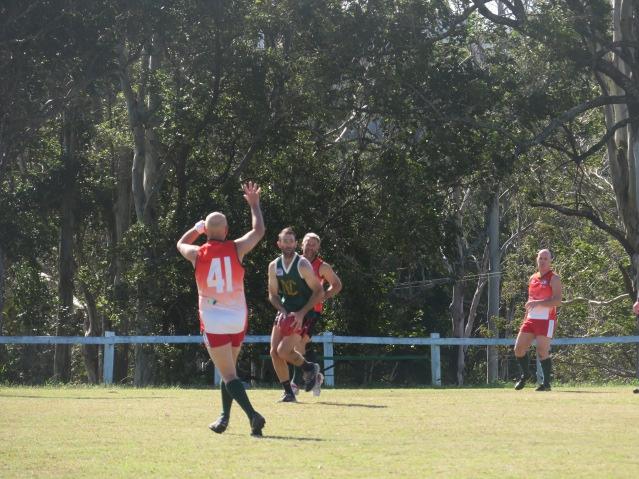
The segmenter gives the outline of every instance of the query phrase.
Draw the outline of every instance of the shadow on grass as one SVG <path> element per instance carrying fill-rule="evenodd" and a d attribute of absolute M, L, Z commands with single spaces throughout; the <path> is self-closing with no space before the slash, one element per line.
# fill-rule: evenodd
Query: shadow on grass
<path fill-rule="evenodd" d="M 296 441 L 319 442 L 325 442 L 325 439 L 308 437 L 288 436 L 273 435 L 265 434 L 261 437 L 256 437 L 253 439 L 260 440 L 275 440 Z M 237 433 L 230 433 L 226 432 L 224 436 L 243 436 L 243 434 Z"/>
<path fill-rule="evenodd" d="M 108 396 L 102 397 L 84 397 L 62 396 L 48 396 L 40 395 L 42 396 L 32 395 L 22 395 L 0 394 L 0 397 L 5 398 L 15 398 L 38 399 L 61 399 L 84 400 L 118 400 L 141 399 L 168 399 L 169 397 L 151 396 L 131 397 L 133 396 L 121 397 Z"/>
<path fill-rule="evenodd" d="M 300 441 L 321 442 L 325 442 L 325 439 L 305 437 L 286 436 L 268 435 L 264 435 L 263 437 L 257 439 L 270 440 L 281 440 Z"/>
<path fill-rule="evenodd" d="M 573 390 L 565 390 L 553 389 L 552 392 L 564 393 L 583 394 L 615 394 L 615 392 L 613 391 L 595 391 Z"/>
<path fill-rule="evenodd" d="M 383 405 L 372 404 L 350 403 L 342 403 L 334 402 L 320 401 L 315 403 L 316 404 L 326 405 L 331 406 L 352 407 L 371 408 L 386 408 L 389 406 Z"/>

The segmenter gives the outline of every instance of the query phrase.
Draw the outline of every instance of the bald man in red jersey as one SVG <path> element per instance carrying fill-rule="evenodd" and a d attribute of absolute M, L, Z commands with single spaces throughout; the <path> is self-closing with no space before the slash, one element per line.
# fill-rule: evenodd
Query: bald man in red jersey
<path fill-rule="evenodd" d="M 514 351 L 520 370 L 521 375 L 515 386 L 516 391 L 523 389 L 530 376 L 529 367 L 528 350 L 535 339 L 538 358 L 540 359 L 544 376 L 544 382 L 536 388 L 536 391 L 551 391 L 550 381 L 552 368 L 550 354 L 550 345 L 556 326 L 556 308 L 561 305 L 562 287 L 560 277 L 551 269 L 552 257 L 549 249 L 541 249 L 537 255 L 537 265 L 538 271 L 532 275 L 529 281 L 529 296 L 526 305 L 526 315 L 516 340 Z"/>
<path fill-rule="evenodd" d="M 243 187 L 244 197 L 250 207 L 252 218 L 252 229 L 243 236 L 235 240 L 227 240 L 228 226 L 225 215 L 219 212 L 214 212 L 208 215 L 205 221 L 200 220 L 195 226 L 187 231 L 177 243 L 178 250 L 194 267 L 199 299 L 198 304 L 200 324 L 207 350 L 221 377 L 222 415 L 208 427 L 215 433 L 223 433 L 228 427 L 232 402 L 236 401 L 248 416 L 252 436 L 262 436 L 265 419 L 253 408 L 242 383 L 237 376 L 236 364 L 248 325 L 248 312 L 244 292 L 244 269 L 242 262 L 244 258 L 257 244 L 264 235 L 265 229 L 260 204 L 260 187 L 249 181 Z M 203 234 L 207 234 L 207 242 L 201 246 L 191 244 Z"/>

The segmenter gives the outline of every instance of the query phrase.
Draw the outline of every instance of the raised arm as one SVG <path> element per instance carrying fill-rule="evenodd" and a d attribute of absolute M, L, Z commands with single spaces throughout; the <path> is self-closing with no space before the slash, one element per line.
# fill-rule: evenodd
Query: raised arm
<path fill-rule="evenodd" d="M 342 284 L 341 280 L 338 276 L 334 271 L 330 264 L 326 263 L 322 263 L 319 270 L 320 276 L 324 278 L 328 282 L 329 286 L 327 290 L 324 293 L 324 300 L 330 299 L 338 294 L 342 289 Z"/>
<path fill-rule="evenodd" d="M 204 232 L 204 221 L 201 220 L 188 230 L 183 235 L 177 243 L 177 248 L 181 255 L 192 263 L 195 268 L 195 262 L 199 248 L 199 246 L 191 244 Z"/>
<path fill-rule="evenodd" d="M 263 237 L 265 233 L 265 228 L 262 214 L 260 206 L 260 195 L 261 189 L 254 182 L 249 182 L 243 185 L 244 197 L 250 207 L 252 219 L 252 229 L 242 237 L 235 240 L 239 260 L 242 261 L 244 256 L 252 250 Z"/>

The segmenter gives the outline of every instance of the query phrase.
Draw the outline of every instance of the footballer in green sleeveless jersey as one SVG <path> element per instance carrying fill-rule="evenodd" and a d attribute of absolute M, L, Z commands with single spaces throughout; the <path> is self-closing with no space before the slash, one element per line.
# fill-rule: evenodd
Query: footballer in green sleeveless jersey
<path fill-rule="evenodd" d="M 294 259 L 286 268 L 283 261 L 283 255 L 276 259 L 276 274 L 281 302 L 287 312 L 293 312 L 301 310 L 311 297 L 313 292 L 306 282 L 301 276 L 298 270 L 299 261 L 302 257 L 298 254 L 294 252 Z"/>
<path fill-rule="evenodd" d="M 300 340 L 305 317 L 311 312 L 316 304 L 322 301 L 324 293 L 321 283 L 308 260 L 296 253 L 297 243 L 294 230 L 285 227 L 278 236 L 277 245 L 283 254 L 270 263 L 268 269 L 268 284 L 269 300 L 277 311 L 276 320 L 271 333 L 271 357 L 275 371 L 284 390 L 281 402 L 295 402 L 296 398 L 291 388 L 290 381 L 289 364 L 302 367 L 305 391 L 312 390 L 320 376 L 319 364 L 308 362 L 295 348 L 295 344 Z"/>

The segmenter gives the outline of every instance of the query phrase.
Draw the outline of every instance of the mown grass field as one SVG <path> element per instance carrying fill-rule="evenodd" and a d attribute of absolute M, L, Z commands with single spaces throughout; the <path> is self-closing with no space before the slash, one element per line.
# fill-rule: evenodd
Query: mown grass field
<path fill-rule="evenodd" d="M 419 478 L 434 477 L 467 478 L 546 477 L 639 478 L 639 395 L 633 394 L 630 387 L 559 387 L 549 393 L 536 393 L 532 388 L 517 392 L 511 389 L 350 389 L 324 390 L 319 398 L 300 392 L 300 404 L 275 403 L 280 393 L 275 390 L 249 390 L 255 406 L 268 419 L 263 439 L 249 437 L 248 421 L 236 404 L 229 429 L 222 435 L 213 434 L 207 426 L 219 413 L 218 391 L 187 389 L 149 389 L 86 387 L 0 387 L 0 478 L 44 477 L 49 478 L 157 477 L 276 478 Z"/>

